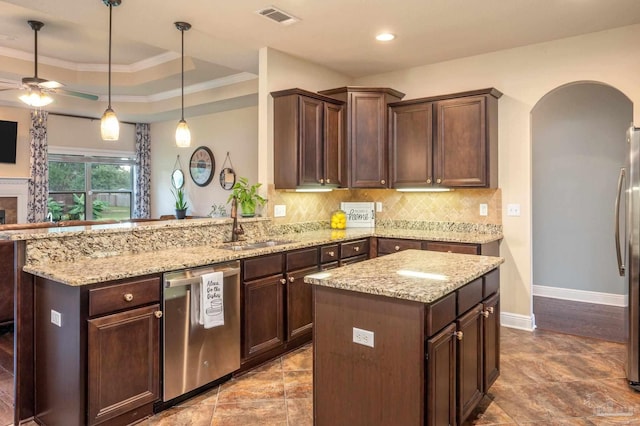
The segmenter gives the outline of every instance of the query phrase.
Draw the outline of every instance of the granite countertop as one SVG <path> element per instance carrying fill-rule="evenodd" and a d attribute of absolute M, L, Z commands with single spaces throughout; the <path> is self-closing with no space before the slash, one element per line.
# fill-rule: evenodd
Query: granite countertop
<path fill-rule="evenodd" d="M 305 282 L 316 285 L 426 303 L 431 303 L 496 268 L 505 261 L 502 257 L 470 255 L 417 250 L 408 250 L 345 266 L 340 268 L 308 275 L 304 278 Z"/>

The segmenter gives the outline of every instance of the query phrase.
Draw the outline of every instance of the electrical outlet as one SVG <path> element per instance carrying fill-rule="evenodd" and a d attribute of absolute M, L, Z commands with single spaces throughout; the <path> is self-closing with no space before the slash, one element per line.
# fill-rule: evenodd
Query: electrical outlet
<path fill-rule="evenodd" d="M 508 204 L 507 207 L 507 216 L 520 216 L 520 204 Z"/>
<path fill-rule="evenodd" d="M 56 311 L 52 309 L 51 312 L 51 323 L 60 327 L 62 326 L 62 322 L 61 313 Z"/>
<path fill-rule="evenodd" d="M 274 208 L 274 217 L 285 217 L 286 215 L 286 205 L 275 205 Z"/>
<path fill-rule="evenodd" d="M 480 208 L 479 212 L 480 216 L 487 216 L 488 214 L 488 205 L 484 203 L 482 203 L 481 205 L 480 203 Z"/>
<path fill-rule="evenodd" d="M 368 346 L 372 348 L 374 347 L 374 332 L 353 327 L 353 342 L 361 345 Z"/>
<path fill-rule="evenodd" d="M 383 211 L 383 207 L 382 202 L 376 202 L 376 212 L 381 212 Z"/>

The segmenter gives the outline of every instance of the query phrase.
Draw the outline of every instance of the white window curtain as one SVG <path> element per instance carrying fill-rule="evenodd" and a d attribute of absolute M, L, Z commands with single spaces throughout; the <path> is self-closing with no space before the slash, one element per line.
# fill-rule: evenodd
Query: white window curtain
<path fill-rule="evenodd" d="M 150 125 L 147 123 L 136 123 L 136 140 L 135 144 L 136 162 L 136 178 L 134 190 L 134 212 L 133 216 L 136 218 L 150 218 L 150 199 L 151 155 Z"/>
<path fill-rule="evenodd" d="M 30 178 L 28 188 L 27 222 L 31 223 L 45 221 L 47 215 L 48 207 L 47 203 L 49 182 L 48 177 L 48 155 L 47 126 L 48 112 L 34 109 L 31 113 L 30 142 Z"/>

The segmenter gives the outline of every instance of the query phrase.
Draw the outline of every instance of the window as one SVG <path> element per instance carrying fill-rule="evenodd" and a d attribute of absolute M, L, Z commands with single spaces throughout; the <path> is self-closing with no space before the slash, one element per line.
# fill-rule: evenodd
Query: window
<path fill-rule="evenodd" d="M 133 201 L 133 183 L 135 167 L 135 161 L 131 158 L 87 157 L 88 156 L 49 154 L 49 193 L 48 206 L 53 220 L 96 220 L 105 219 L 123 220 L 131 218 Z"/>

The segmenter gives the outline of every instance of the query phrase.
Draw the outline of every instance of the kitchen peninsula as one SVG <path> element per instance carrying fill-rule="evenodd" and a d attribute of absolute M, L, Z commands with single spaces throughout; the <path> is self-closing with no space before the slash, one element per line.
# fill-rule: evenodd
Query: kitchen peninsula
<path fill-rule="evenodd" d="M 396 251 L 430 242 L 446 243 L 448 248 L 458 243 L 464 250 L 475 247 L 479 254 L 496 250 L 501 232 L 487 232 L 469 227 L 433 226 L 422 229 L 367 228 L 333 232 L 324 226 L 273 227 L 268 218 L 242 220 L 248 240 L 237 250 L 225 243 L 230 237 L 231 223 L 228 219 L 199 219 L 184 221 L 148 222 L 0 232 L 0 239 L 14 240 L 16 257 L 16 333 L 15 337 L 16 421 L 36 416 L 43 424 L 126 424 L 150 414 L 151 401 L 158 401 L 158 330 L 162 292 L 160 283 L 164 272 L 240 259 L 243 268 L 243 312 L 245 316 L 243 364 L 248 368 L 311 338 L 311 326 L 301 323 L 294 338 L 280 328 L 291 326 L 290 308 L 278 313 L 286 317 L 274 322 L 278 335 L 274 342 L 270 336 L 248 335 L 246 320 L 254 305 L 249 304 L 247 292 L 255 288 L 248 278 L 249 266 L 267 260 L 269 274 L 278 264 L 277 281 L 262 273 L 257 280 L 262 290 L 269 277 L 269 295 L 279 295 L 280 303 L 293 303 L 291 292 L 305 292 L 301 300 L 309 302 L 309 309 L 301 314 L 311 322 L 311 286 L 303 284 L 298 274 L 346 264 L 382 254 L 380 241 L 396 243 L 390 249 Z M 98 324 L 97 332 L 101 332 L 103 315 L 126 317 L 135 313 L 140 329 L 148 330 L 155 340 L 141 340 L 149 343 L 149 358 L 131 371 L 128 377 L 148 378 L 124 404 L 115 398 L 105 407 L 99 405 L 108 400 L 95 399 L 96 392 L 116 390 L 124 395 L 130 390 L 126 383 L 95 384 L 86 376 L 88 362 L 110 369 L 111 345 L 101 352 L 91 348 L 88 323 Z M 33 362 L 38 350 L 50 355 L 51 360 L 80 375 L 61 392 L 59 380 L 44 380 L 37 372 L 45 370 L 48 374 L 64 374 L 63 370 Z M 61 326 L 55 324 L 50 309 L 62 313 Z M 46 421 L 44 416 L 52 416 L 57 412 L 64 416 L 57 421 Z M 57 335 L 65 330 L 74 340 L 68 342 Z M 250 244 L 250 242 L 273 240 L 276 244 Z M 310 257 L 312 266 L 295 263 L 304 257 L 305 263 Z M 51 330 L 38 338 L 38 327 Z M 140 343 L 131 333 L 127 344 Z M 144 403 L 144 407 L 136 408 L 131 402 Z M 40 313 L 34 301 L 45 307 Z M 108 302 L 109 306 L 99 306 L 95 302 Z M 262 297 L 263 293 L 252 293 L 252 297 Z M 77 401 L 70 408 L 65 401 Z M 261 345 L 264 336 L 268 345 Z M 406 247 L 403 242 L 414 243 Z"/>
<path fill-rule="evenodd" d="M 499 266 L 504 259 L 497 257 L 409 250 L 337 269 L 306 276 L 304 281 L 313 284 L 314 302 L 314 422 L 315 426 L 334 425 L 386 425 L 390 424 L 431 425 L 462 424 L 499 374 Z"/>

